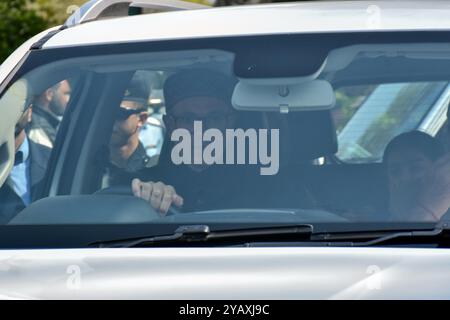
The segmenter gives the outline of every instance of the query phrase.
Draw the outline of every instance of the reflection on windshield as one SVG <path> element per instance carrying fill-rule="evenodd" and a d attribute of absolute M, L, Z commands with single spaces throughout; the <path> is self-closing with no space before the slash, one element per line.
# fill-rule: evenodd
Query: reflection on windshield
<path fill-rule="evenodd" d="M 235 73 L 236 51 L 205 49 L 164 51 L 74 58 L 43 65 L 24 75 L 33 87 L 30 102 L 16 127 L 16 161 L 7 182 L 0 188 L 0 223 L 12 222 L 26 207 L 49 194 L 50 185 L 55 194 L 92 194 L 100 191 L 115 196 L 133 196 L 145 200 L 149 213 L 162 221 L 201 223 L 205 221 L 290 222 L 437 222 L 445 215 L 450 205 L 450 157 L 447 150 L 446 116 L 450 84 L 434 66 L 439 62 L 446 66 L 450 63 L 445 59 L 435 60 L 433 44 L 428 45 L 431 54 L 421 53 L 420 63 L 406 55 L 400 59 L 391 56 L 385 44 L 368 44 L 340 51 L 338 56 L 349 54 L 345 63 L 338 63 L 331 48 L 325 65 L 312 75 L 297 77 L 271 77 L 271 73 L 258 72 L 259 78 L 244 80 Z M 62 147 L 54 149 L 53 161 L 63 161 L 61 150 L 67 150 L 70 159 L 60 166 L 65 168 L 64 177 L 58 177 L 53 167 L 45 177 L 51 147 L 59 141 Z M 424 78 L 409 79 L 405 71 L 412 68 Z M 112 212 L 101 217 L 107 224 L 118 216 Z M 421 47 L 398 44 L 403 53 Z M 68 70 L 84 81 L 76 81 L 67 78 Z M 286 53 L 291 49 L 290 44 L 280 44 L 280 50 Z M 333 89 L 337 103 L 332 107 L 325 102 L 333 100 Z M 63 117 L 66 109 L 73 111 L 70 117 Z M 270 68 L 276 67 L 276 51 Z M 390 78 L 383 78 L 389 65 Z M 244 45 L 246 59 L 251 56 Z M 85 132 L 95 132 L 95 139 Z"/>

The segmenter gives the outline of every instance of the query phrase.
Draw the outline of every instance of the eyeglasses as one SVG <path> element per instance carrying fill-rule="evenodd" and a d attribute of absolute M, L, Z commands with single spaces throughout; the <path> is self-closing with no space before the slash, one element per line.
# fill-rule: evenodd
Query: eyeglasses
<path fill-rule="evenodd" d="M 125 120 L 132 115 L 142 113 L 140 112 L 145 112 L 148 110 L 145 108 L 133 109 L 127 108 L 123 108 L 121 106 L 117 112 L 117 117 L 116 115 L 117 120 Z"/>

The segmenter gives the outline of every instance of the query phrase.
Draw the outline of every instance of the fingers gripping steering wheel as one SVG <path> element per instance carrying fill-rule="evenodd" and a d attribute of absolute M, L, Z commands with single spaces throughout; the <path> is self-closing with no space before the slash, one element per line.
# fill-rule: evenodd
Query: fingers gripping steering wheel
<path fill-rule="evenodd" d="M 111 186 L 100 190 L 96 192 L 94 194 L 101 195 L 105 194 L 110 195 L 121 195 L 134 196 L 131 186 L 123 185 L 118 185 L 116 186 Z M 183 212 L 178 208 L 172 205 L 171 205 L 166 215 L 166 216 L 170 215 L 179 214 Z"/>

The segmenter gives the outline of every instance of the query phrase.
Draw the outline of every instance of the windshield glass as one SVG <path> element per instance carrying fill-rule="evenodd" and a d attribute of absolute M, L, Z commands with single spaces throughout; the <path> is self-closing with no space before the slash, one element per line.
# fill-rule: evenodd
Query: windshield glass
<path fill-rule="evenodd" d="M 450 93 L 450 43 L 410 36 L 378 36 L 350 35 L 307 35 L 209 40 L 91 47 L 80 50 L 56 49 L 33 52 L 14 81 L 26 80 L 31 92 L 24 114 L 16 129 L 16 162 L 6 184 L 1 189 L 1 224 L 7 224 L 153 223 L 196 224 L 219 223 L 285 223 L 289 224 L 391 222 L 437 222 L 445 215 L 450 203 L 450 161 L 446 152 L 449 139 L 446 127 L 446 116 Z M 265 46 L 268 41 L 277 45 L 269 48 Z"/>

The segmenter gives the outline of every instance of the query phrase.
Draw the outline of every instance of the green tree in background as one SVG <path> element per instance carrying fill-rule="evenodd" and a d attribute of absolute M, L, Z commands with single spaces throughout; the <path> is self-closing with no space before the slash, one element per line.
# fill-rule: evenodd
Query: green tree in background
<path fill-rule="evenodd" d="M 19 46 L 28 39 L 38 33 L 50 27 L 62 24 L 77 7 L 87 2 L 87 0 L 0 0 L 0 64 Z M 193 2 L 205 4 L 209 4 L 209 0 L 186 0 Z"/>
<path fill-rule="evenodd" d="M 50 27 L 62 24 L 66 20 L 76 7 L 84 4 L 88 0 L 0 0 L 0 63 L 4 61 L 17 47 L 32 36 Z M 280 0 L 184 0 L 208 5 L 214 4 L 217 6 L 273 2 L 277 2 Z"/>
<path fill-rule="evenodd" d="M 32 4 L 26 0 L 9 0 L 7 1 L 0 1 L 0 62 L 6 59 L 8 55 L 24 42 L 27 39 L 41 31 L 47 27 L 47 23 L 44 18 L 37 13 L 32 7 Z"/>
<path fill-rule="evenodd" d="M 32 36 L 50 27 L 62 24 L 66 20 L 76 7 L 84 4 L 88 0 L 0 0 L 0 64 L 21 44 Z M 247 4 L 273 2 L 277 2 L 281 0 L 184 0 L 209 5 L 223 6 L 226 5 Z"/>
<path fill-rule="evenodd" d="M 43 17 L 46 21 L 49 27 L 63 24 L 65 21 L 75 9 L 75 8 L 80 6 L 87 2 L 87 0 L 35 0 L 34 7 L 38 14 Z"/>

